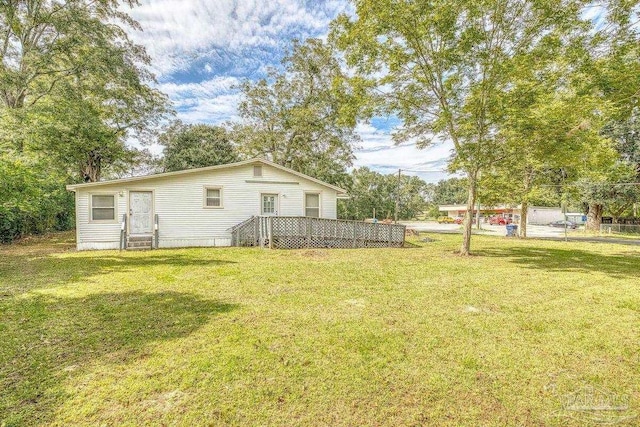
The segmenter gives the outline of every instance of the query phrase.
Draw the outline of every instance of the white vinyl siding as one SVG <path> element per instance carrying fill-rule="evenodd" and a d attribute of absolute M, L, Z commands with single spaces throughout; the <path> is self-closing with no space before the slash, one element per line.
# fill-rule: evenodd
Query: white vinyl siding
<path fill-rule="evenodd" d="M 116 209 L 115 194 L 91 194 L 91 222 L 111 222 L 116 221 Z"/>
<path fill-rule="evenodd" d="M 223 208 L 222 201 L 222 189 L 219 187 L 205 187 L 205 201 L 204 206 L 208 208 Z"/>
<path fill-rule="evenodd" d="M 320 218 L 320 193 L 308 193 L 308 191 L 305 195 L 305 216 L 309 217 Z"/>
<path fill-rule="evenodd" d="M 304 215 L 306 193 L 320 193 L 320 217 L 336 219 L 336 191 L 322 185 L 268 165 L 262 165 L 262 178 L 255 178 L 252 164 L 229 168 L 179 175 L 145 179 L 137 182 L 114 183 L 97 188 L 77 188 L 77 211 L 78 249 L 118 249 L 122 214 L 128 211 L 127 199 L 130 191 L 154 191 L 154 213 L 158 215 L 159 247 L 216 246 L 228 246 L 231 242 L 230 228 L 254 215 L 261 215 L 263 194 L 278 194 L 277 215 L 296 216 Z M 90 221 L 90 193 L 115 194 L 116 208 L 116 221 L 105 223 L 94 223 Z M 222 209 L 206 208 L 206 188 L 220 188 Z"/>

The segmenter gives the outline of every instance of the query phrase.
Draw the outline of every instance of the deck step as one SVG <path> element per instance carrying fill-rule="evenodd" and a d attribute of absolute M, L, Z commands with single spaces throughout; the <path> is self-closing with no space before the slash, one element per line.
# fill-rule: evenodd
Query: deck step
<path fill-rule="evenodd" d="M 154 236 L 129 236 L 128 239 L 129 242 L 133 242 L 150 241 L 148 242 L 152 241 L 153 237 Z"/>
<path fill-rule="evenodd" d="M 153 236 L 129 236 L 127 244 L 127 250 L 146 249 L 152 249 L 153 240 Z"/>

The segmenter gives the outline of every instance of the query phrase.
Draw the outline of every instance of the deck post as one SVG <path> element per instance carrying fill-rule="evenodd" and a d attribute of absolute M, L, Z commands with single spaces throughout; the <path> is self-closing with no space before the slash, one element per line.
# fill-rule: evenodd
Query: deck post
<path fill-rule="evenodd" d="M 154 217 L 154 245 L 155 249 L 159 249 L 159 218 L 158 214 L 155 214 Z"/>
<path fill-rule="evenodd" d="M 268 218 L 268 229 L 269 249 L 273 249 L 273 218 L 274 217 L 270 216 Z"/>
<path fill-rule="evenodd" d="M 253 216 L 255 217 L 251 217 L 254 219 L 253 224 L 253 245 L 255 246 L 260 244 L 260 217 L 258 216 Z"/>
<path fill-rule="evenodd" d="M 127 226 L 126 221 L 127 215 L 123 214 L 121 226 L 120 241 L 120 250 L 122 250 L 126 249 L 126 238 L 127 240 L 126 234 L 126 230 Z"/>
<path fill-rule="evenodd" d="M 309 247 L 310 247 L 311 243 L 311 237 L 312 227 L 311 223 L 312 219 L 310 218 L 305 218 L 306 226 L 306 246 Z"/>
<path fill-rule="evenodd" d="M 357 224 L 359 224 L 355 221 L 354 221 L 350 223 L 353 224 L 353 243 L 352 247 L 355 248 L 357 247 Z"/>
<path fill-rule="evenodd" d="M 392 238 L 393 226 L 390 224 L 388 224 L 389 229 L 388 234 L 388 246 L 391 247 L 392 247 Z"/>

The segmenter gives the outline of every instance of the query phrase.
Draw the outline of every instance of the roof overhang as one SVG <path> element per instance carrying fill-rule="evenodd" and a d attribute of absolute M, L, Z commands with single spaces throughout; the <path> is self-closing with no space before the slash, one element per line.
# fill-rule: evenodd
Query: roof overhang
<path fill-rule="evenodd" d="M 261 163 L 289 173 L 323 186 L 335 190 L 338 194 L 338 198 L 348 197 L 346 190 L 304 174 L 270 161 L 260 158 L 254 158 L 248 160 L 232 163 L 192 169 L 141 176 L 104 181 L 67 185 L 66 189 L 74 192 L 78 189 L 92 188 L 110 185 L 124 184 L 132 182 L 142 182 L 156 179 L 204 172 L 209 171 L 229 169 L 256 163 Z"/>

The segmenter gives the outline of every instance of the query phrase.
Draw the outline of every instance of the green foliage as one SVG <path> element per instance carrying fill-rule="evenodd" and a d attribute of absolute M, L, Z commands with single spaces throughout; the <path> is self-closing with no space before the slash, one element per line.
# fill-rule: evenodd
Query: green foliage
<path fill-rule="evenodd" d="M 633 109 L 630 115 L 626 118 L 609 122 L 603 129 L 603 134 L 608 137 L 613 141 L 614 145 L 622 160 L 636 166 L 637 177 L 640 181 L 640 114 L 637 109 Z"/>
<path fill-rule="evenodd" d="M 365 167 L 353 170 L 352 177 L 352 182 L 348 188 L 350 198 L 346 200 L 340 200 L 338 207 L 338 217 L 346 219 L 359 219 L 372 218 L 375 209 L 377 219 L 393 218 L 395 213 L 396 200 L 399 200 L 398 211 L 398 219 L 409 219 L 417 217 L 426 207 L 426 198 L 430 187 L 418 177 L 402 175 L 399 183 L 398 176 L 394 174 L 384 175 L 371 170 Z"/>
<path fill-rule="evenodd" d="M 467 180 L 464 178 L 458 178 L 454 177 L 448 179 L 442 180 L 437 183 L 435 187 L 432 202 L 439 205 L 450 204 L 462 204 L 466 202 L 467 194 Z"/>
<path fill-rule="evenodd" d="M 378 111 L 394 113 L 404 121 L 394 136 L 398 142 L 413 140 L 421 147 L 429 146 L 435 139 L 449 139 L 456 149 L 450 166 L 453 171 L 463 171 L 468 179 L 468 211 L 474 205 L 479 174 L 501 159 L 503 142 L 498 136 L 499 125 L 505 110 L 504 95 L 522 75 L 518 64 L 534 61 L 541 56 L 556 57 L 564 53 L 564 37 L 581 35 L 581 1 L 556 2 L 523 0 L 457 1 L 440 0 L 432 1 L 364 0 L 355 2 L 355 12 L 352 16 L 342 15 L 334 22 L 332 39 L 345 53 L 348 63 L 369 80 L 376 89 Z M 471 233 L 470 215 L 467 215 L 461 253 L 469 254 Z"/>
<path fill-rule="evenodd" d="M 164 148 L 162 163 L 162 167 L 165 172 L 225 164 L 238 161 L 240 157 L 231 141 L 227 130 L 221 127 L 202 124 L 192 125 L 184 124 L 178 121 L 173 123 L 159 138 L 159 142 Z"/>
<path fill-rule="evenodd" d="M 47 163 L 3 154 L 0 158 L 0 174 L 2 181 L 0 188 L 0 242 L 5 243 L 25 235 L 57 230 L 65 230 L 73 226 L 74 216 L 74 198 L 72 193 L 67 192 L 64 186 L 68 183 L 66 175 L 54 172 Z"/>
<path fill-rule="evenodd" d="M 10 110 L 2 113 L 4 139 L 1 143 L 19 152 L 38 152 L 57 159 L 60 165 L 78 175 L 80 180 L 95 181 L 100 179 L 102 168 L 125 163 L 132 165 L 137 156 L 124 144 L 128 137 L 146 139 L 167 111 L 167 97 L 150 86 L 155 81 L 146 68 L 150 61 L 143 48 L 130 41 L 125 27 L 137 27 L 136 22 L 117 9 L 123 4 L 133 5 L 136 1 L 102 0 L 94 1 L 80 0 L 56 1 L 36 0 L 3 2 L 0 8 L 0 51 L 3 59 L 0 69 L 0 108 Z"/>
<path fill-rule="evenodd" d="M 102 175 L 121 176 L 147 156 L 144 151 L 127 146 L 128 138 L 137 138 L 143 142 L 149 140 L 158 124 L 168 114 L 168 99 L 153 87 L 154 77 L 145 69 L 150 60 L 142 47 L 132 43 L 127 34 L 128 28 L 138 28 L 137 23 L 120 10 L 120 6 L 137 4 L 136 0 L 70 0 L 60 1 L 38 0 L 0 1 L 0 151 L 4 156 L 0 180 L 11 188 L 25 187 L 23 193 L 8 190 L 3 195 L 3 229 L 0 238 L 5 241 L 26 233 L 39 232 L 72 225 L 68 220 L 73 214 L 72 194 L 66 194 L 64 184 L 69 182 L 98 181 Z"/>
<path fill-rule="evenodd" d="M 640 186 L 635 185 L 637 176 L 636 165 L 625 162 L 618 162 L 603 174 L 589 177 L 585 177 L 579 180 L 577 185 L 581 202 L 587 205 L 599 205 L 603 207 L 603 213 L 611 215 L 615 219 L 619 218 L 626 212 L 630 211 L 632 206 L 640 197 Z"/>
<path fill-rule="evenodd" d="M 333 184 L 345 186 L 348 181 L 347 169 L 353 161 L 352 145 L 360 139 L 354 130 L 356 123 L 356 114 L 351 107 L 354 95 L 348 84 L 340 63 L 328 46 L 318 39 L 309 39 L 304 43 L 294 42 L 291 53 L 283 60 L 285 69 L 281 72 L 271 70 L 269 78 L 254 82 L 245 81 L 241 86 L 243 99 L 239 106 L 239 112 L 243 122 L 234 128 L 234 137 L 243 153 L 250 157 L 261 156 L 287 167 Z"/>

